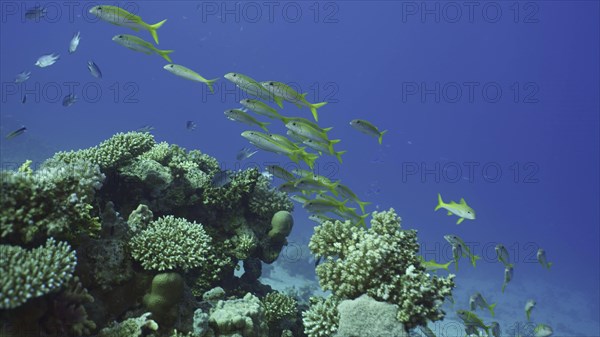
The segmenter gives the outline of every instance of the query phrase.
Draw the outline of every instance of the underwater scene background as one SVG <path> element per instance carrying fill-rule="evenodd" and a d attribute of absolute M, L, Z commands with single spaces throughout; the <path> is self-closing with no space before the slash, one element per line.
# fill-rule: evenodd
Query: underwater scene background
<path fill-rule="evenodd" d="M 0 299 L 1 336 L 466 336 L 600 336 L 600 113 L 599 1 L 145 1 L 131 2 L 1 1 L 0 68 L 2 85 L 0 106 L 1 228 Z M 288 135 L 293 121 L 241 109 L 243 99 L 259 99 L 286 118 L 297 117 L 307 135 L 283 144 L 267 134 Z M 234 108 L 262 123 L 268 131 L 230 119 L 223 112 Z M 266 85 L 256 89 L 224 77 L 228 73 L 242 74 Z M 141 38 L 147 45 L 122 45 L 122 34 Z M 173 74 L 164 67 L 172 62 L 196 73 Z M 272 82 L 287 84 L 285 94 L 268 88 Z M 149 26 L 166 19 L 154 40 Z M 307 146 L 316 138 L 326 148 L 319 152 Z M 172 50 L 170 63 L 153 49 Z M 318 118 L 315 122 L 309 106 L 320 102 Z M 243 131 L 265 132 L 257 138 L 241 137 Z M 54 64 L 40 56 L 61 54 Z M 358 119 L 374 128 L 349 125 Z M 274 165 L 292 173 L 286 179 Z M 91 60 L 101 75 L 86 68 Z M 78 31 L 81 41 L 69 50 Z M 106 16 L 101 18 L 96 6 L 104 7 Z M 217 79 L 211 91 L 205 80 Z"/>

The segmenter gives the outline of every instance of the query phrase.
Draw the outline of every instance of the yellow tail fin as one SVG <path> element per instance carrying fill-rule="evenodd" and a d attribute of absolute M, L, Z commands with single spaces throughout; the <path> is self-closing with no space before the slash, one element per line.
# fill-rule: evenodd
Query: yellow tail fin
<path fill-rule="evenodd" d="M 158 54 L 170 63 L 173 63 L 171 59 L 168 55 L 174 52 L 174 50 L 157 50 Z"/>
<path fill-rule="evenodd" d="M 444 204 L 440 193 L 438 193 L 438 203 L 434 210 L 435 211 L 436 211 L 443 207 Z"/>
<path fill-rule="evenodd" d="M 166 19 L 165 19 L 153 25 L 149 25 L 148 28 L 154 40 L 157 45 L 159 44 L 159 42 L 157 34 L 157 29 L 158 29 L 168 20 Z"/>

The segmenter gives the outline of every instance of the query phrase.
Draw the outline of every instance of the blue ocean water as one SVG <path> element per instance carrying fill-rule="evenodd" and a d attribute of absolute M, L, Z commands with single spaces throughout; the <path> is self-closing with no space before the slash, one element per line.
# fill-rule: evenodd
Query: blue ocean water
<path fill-rule="evenodd" d="M 328 101 L 319 111 L 319 125 L 333 128 L 329 136 L 342 140 L 336 148 L 347 151 L 341 164 L 333 157 L 320 157 L 315 168 L 318 173 L 342 181 L 368 202 L 367 212 L 394 208 L 403 219 L 403 228 L 417 228 L 425 259 L 448 260 L 452 257 L 442 235 L 458 234 L 483 258 L 474 269 L 463 263 L 457 273 L 457 307 L 467 305 L 470 292 L 479 290 L 498 303 L 498 320 L 515 321 L 529 296 L 538 301 L 536 323 L 566 322 L 559 336 L 600 336 L 600 233 L 599 128 L 600 96 L 599 1 L 520 1 L 470 2 L 406 1 L 274 2 L 169 1 L 123 2 L 117 4 L 151 23 L 169 19 L 158 31 L 160 49 L 173 49 L 172 61 L 193 69 L 206 78 L 220 78 L 212 95 L 205 85 L 181 79 L 161 69 L 167 62 L 158 56 L 133 52 L 111 41 L 114 34 L 134 34 L 152 42 L 148 31 L 137 32 L 100 21 L 86 11 L 97 3 L 44 2 L 48 15 L 38 20 L 25 20 L 22 13 L 39 3 L 2 1 L 0 41 L 1 77 L 0 145 L 2 168 L 12 169 L 29 157 L 39 163 L 56 151 L 89 147 L 117 133 L 151 125 L 156 139 L 217 156 L 224 168 L 234 169 L 278 163 L 285 167 L 293 167 L 287 158 L 263 151 L 241 163 L 234 160 L 238 149 L 250 145 L 239 134 L 250 127 L 227 120 L 222 111 L 237 107 L 244 95 L 222 76 L 229 72 L 240 72 L 261 81 L 272 80 L 289 83 L 313 102 Z M 445 201 L 465 199 L 478 216 L 455 226 L 456 218 L 434 210 L 439 192 Z M 515 278 L 502 295 L 503 266 L 495 260 L 494 246 L 503 242 L 514 260 Z M 293 239 L 306 242 L 315 225 L 301 207 L 296 207 Z M 348 125 L 354 118 L 366 119 L 385 131 L 382 145 Z M 39 55 L 60 53 L 59 62 L 45 69 L 33 66 Z M 284 115 L 310 118 L 310 111 L 285 102 Z M 543 247 L 553 265 L 549 271 L 539 265 L 534 254 Z M 94 79 L 85 67 L 91 59 L 102 69 L 103 79 Z M 79 30 L 82 40 L 75 54 L 68 54 L 69 39 Z M 23 70 L 33 73 L 27 82 L 15 86 L 13 77 Z M 68 108 L 61 104 L 63 96 L 73 92 L 80 100 Z M 27 133 L 8 141 L 4 136 L 25 124 Z M 284 126 L 273 121 L 273 132 L 285 133 Z M 197 129 L 187 130 L 185 121 L 195 121 Z"/>

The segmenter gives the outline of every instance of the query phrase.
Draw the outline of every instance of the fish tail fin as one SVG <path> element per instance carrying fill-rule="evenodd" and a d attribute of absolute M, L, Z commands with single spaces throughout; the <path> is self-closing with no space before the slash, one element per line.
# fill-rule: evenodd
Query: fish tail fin
<path fill-rule="evenodd" d="M 508 284 L 504 283 L 503 282 L 502 289 L 502 293 L 504 293 L 506 285 Z"/>
<path fill-rule="evenodd" d="M 348 151 L 337 151 L 339 152 L 335 152 L 335 155 L 340 163 L 343 163 L 341 156 L 343 154 L 347 152 Z"/>
<path fill-rule="evenodd" d="M 476 261 L 480 259 L 481 259 L 481 257 L 477 255 L 471 255 L 471 262 L 474 268 L 475 266 L 476 268 Z"/>
<path fill-rule="evenodd" d="M 214 83 L 220 78 L 216 78 L 214 79 L 208 80 L 205 82 L 207 86 L 208 86 L 211 93 L 212 94 L 214 94 L 213 83 Z"/>
<path fill-rule="evenodd" d="M 458 260 L 454 260 L 455 268 L 456 271 L 458 271 Z"/>
<path fill-rule="evenodd" d="M 382 144 L 382 138 L 384 134 L 388 132 L 388 130 L 383 130 L 385 131 L 381 131 L 379 134 L 378 139 L 379 144 Z"/>
<path fill-rule="evenodd" d="M 271 124 L 268 122 L 259 122 L 259 125 L 261 128 L 262 129 L 266 132 L 268 132 L 267 125 Z"/>
<path fill-rule="evenodd" d="M 361 210 L 361 212 L 365 213 L 365 206 L 371 204 L 371 202 L 366 202 L 358 200 L 356 202 L 359 206 Z"/>
<path fill-rule="evenodd" d="M 157 29 L 158 29 L 168 20 L 166 19 L 152 25 L 149 25 L 148 29 L 150 32 L 154 40 L 157 45 L 159 44 L 159 42 L 157 34 Z"/>
<path fill-rule="evenodd" d="M 329 186 L 330 191 L 333 195 L 337 197 L 339 193 L 338 194 L 337 189 L 338 185 L 339 187 L 340 181 L 337 181 L 333 183 Z"/>
<path fill-rule="evenodd" d="M 549 268 L 551 267 L 553 263 L 552 262 L 548 262 L 546 265 L 547 269 L 551 269 Z"/>
<path fill-rule="evenodd" d="M 494 303 L 492 304 L 488 307 L 492 317 L 496 316 L 495 315 L 494 308 L 496 307 L 497 303 Z"/>
<path fill-rule="evenodd" d="M 449 271 L 449 265 L 454 261 L 451 261 L 447 262 L 448 263 L 442 265 L 442 268 L 446 270 L 447 271 Z"/>
<path fill-rule="evenodd" d="M 174 52 L 174 50 L 158 50 L 158 54 L 162 57 L 167 61 L 170 63 L 174 63 L 173 62 L 171 59 L 168 55 Z"/>
<path fill-rule="evenodd" d="M 366 230 L 367 226 L 365 220 L 369 215 L 369 213 L 365 214 L 364 214 L 360 216 L 360 219 L 358 223 L 361 224 L 362 224 L 362 225 Z"/>
<path fill-rule="evenodd" d="M 311 170 L 314 168 L 314 163 L 315 161 L 319 156 L 315 154 L 304 152 L 306 153 L 302 155 L 302 160 L 308 165 Z"/>
<path fill-rule="evenodd" d="M 273 96 L 273 98 L 277 105 L 281 108 L 283 108 L 283 101 L 281 97 Z"/>
<path fill-rule="evenodd" d="M 311 104 L 309 106 L 312 114 L 315 121 L 318 121 L 318 118 L 317 109 L 327 104 L 327 102 L 323 102 L 319 103 Z"/>
<path fill-rule="evenodd" d="M 438 203 L 434 210 L 435 211 L 436 211 L 443 207 L 444 203 L 443 201 L 440 193 L 438 193 Z"/>

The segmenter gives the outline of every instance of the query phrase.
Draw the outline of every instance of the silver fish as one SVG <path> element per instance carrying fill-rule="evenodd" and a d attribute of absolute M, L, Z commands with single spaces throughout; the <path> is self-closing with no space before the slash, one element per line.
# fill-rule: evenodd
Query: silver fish
<path fill-rule="evenodd" d="M 97 78 L 102 78 L 102 73 L 97 65 L 92 61 L 88 61 L 87 65 L 91 75 Z"/>
<path fill-rule="evenodd" d="M 230 183 L 231 183 L 232 179 L 234 175 L 231 171 L 225 170 L 224 170 L 214 175 L 212 182 L 212 186 L 218 188 L 224 187 Z"/>
<path fill-rule="evenodd" d="M 14 82 L 15 83 L 17 84 L 22 83 L 26 81 L 30 78 L 31 72 L 25 71 L 22 72 L 18 74 L 17 74 L 15 79 Z"/>
<path fill-rule="evenodd" d="M 60 57 L 60 55 L 56 54 L 47 54 L 39 57 L 35 64 L 37 66 L 41 68 L 44 68 L 53 65 Z"/>
<path fill-rule="evenodd" d="M 245 147 L 241 149 L 240 149 L 236 155 L 236 160 L 241 161 L 247 159 L 251 157 L 258 152 L 258 150 L 254 150 L 254 152 L 252 149 Z"/>
<path fill-rule="evenodd" d="M 79 44 L 80 40 L 80 32 L 78 31 L 73 37 L 70 42 L 69 49 L 69 53 L 74 53 L 76 50 Z"/>
<path fill-rule="evenodd" d="M 505 267 L 504 276 L 504 281 L 502 287 L 502 293 L 503 293 L 507 284 L 512 280 L 513 276 L 513 269 L 512 265 L 510 265 Z"/>

